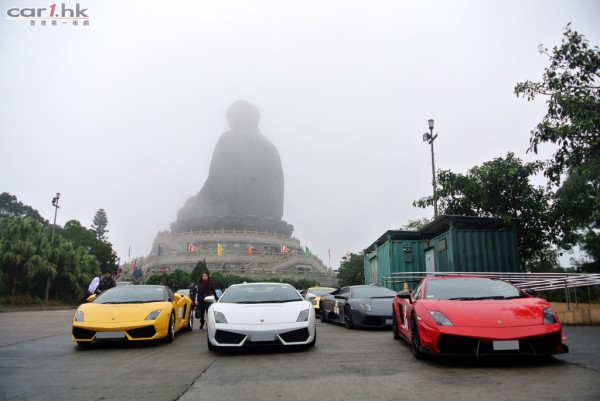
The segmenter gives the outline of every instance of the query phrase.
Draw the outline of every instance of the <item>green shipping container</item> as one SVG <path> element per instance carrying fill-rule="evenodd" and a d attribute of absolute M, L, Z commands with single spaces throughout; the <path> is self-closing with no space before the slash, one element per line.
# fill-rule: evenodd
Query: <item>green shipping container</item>
<path fill-rule="evenodd" d="M 464 216 L 449 216 L 443 215 L 418 231 L 388 231 L 366 249 L 364 265 L 365 283 L 383 285 L 382 278 L 394 273 L 419 272 L 478 272 L 491 273 L 522 272 L 518 250 L 516 227 L 512 224 L 499 219 Z M 403 288 L 392 288 L 397 291 Z"/>

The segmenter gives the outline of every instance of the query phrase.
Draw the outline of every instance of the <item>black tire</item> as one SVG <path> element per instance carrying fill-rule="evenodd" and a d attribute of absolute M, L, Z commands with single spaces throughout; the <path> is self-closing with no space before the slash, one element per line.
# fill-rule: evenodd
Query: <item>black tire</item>
<path fill-rule="evenodd" d="M 350 330 L 354 328 L 354 324 L 352 318 L 351 308 L 348 306 L 347 305 L 344 309 L 344 317 L 345 327 Z"/>
<path fill-rule="evenodd" d="M 85 341 L 77 341 L 77 344 L 79 348 L 87 348 L 91 346 L 91 342 Z"/>
<path fill-rule="evenodd" d="M 320 311 L 320 321 L 323 323 L 327 323 L 327 312 L 322 309 Z"/>
<path fill-rule="evenodd" d="M 192 331 L 193 329 L 193 325 L 194 319 L 193 314 L 193 310 L 190 309 L 188 319 L 188 323 L 186 327 L 185 326 L 185 331 Z"/>
<path fill-rule="evenodd" d="M 169 321 L 167 336 L 164 338 L 164 342 L 168 343 L 173 342 L 175 336 L 175 332 L 174 328 L 175 324 L 175 319 L 174 312 L 171 312 L 171 315 Z"/>
<path fill-rule="evenodd" d="M 420 337 L 416 318 L 413 314 L 412 320 L 411 335 L 411 346 L 413 355 L 416 359 L 420 359 L 424 356 L 420 349 L 421 344 L 420 341 Z"/>
<path fill-rule="evenodd" d="M 401 337 L 399 333 L 396 314 L 395 310 L 393 310 L 392 321 L 392 329 L 393 337 L 395 340 L 399 340 L 402 338 Z"/>

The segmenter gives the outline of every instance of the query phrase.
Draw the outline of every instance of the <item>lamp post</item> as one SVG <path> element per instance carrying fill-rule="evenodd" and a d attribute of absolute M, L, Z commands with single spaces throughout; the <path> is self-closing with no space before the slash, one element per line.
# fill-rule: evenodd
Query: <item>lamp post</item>
<path fill-rule="evenodd" d="M 434 148 L 433 144 L 435 139 L 437 138 L 438 134 L 433 134 L 434 123 L 434 119 L 429 119 L 428 124 L 430 132 L 426 132 L 423 136 L 423 141 L 429 143 L 431 147 L 432 171 L 433 181 L 432 179 L 433 192 L 434 214 L 434 218 L 437 218 L 438 214 L 437 202 L 436 185 L 435 163 L 434 158 Z"/>
<path fill-rule="evenodd" d="M 60 193 L 56 193 L 56 198 L 55 196 L 52 200 L 52 204 L 55 208 L 54 224 L 53 225 L 51 239 L 51 249 L 53 249 L 53 246 L 55 231 L 57 215 L 57 211 L 59 207 L 58 202 L 60 197 Z M 47 280 L 45 292 L 45 300 L 47 301 L 49 297 L 50 278 L 48 275 Z"/>

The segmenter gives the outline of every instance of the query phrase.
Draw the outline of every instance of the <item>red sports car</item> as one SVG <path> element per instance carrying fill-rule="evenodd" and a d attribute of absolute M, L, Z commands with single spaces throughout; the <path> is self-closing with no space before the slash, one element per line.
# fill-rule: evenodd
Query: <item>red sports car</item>
<path fill-rule="evenodd" d="M 395 339 L 403 338 L 411 344 L 414 356 L 420 359 L 424 354 L 466 356 L 519 355 L 541 356 L 568 352 L 568 347 L 562 343 L 566 338 L 563 334 L 557 315 L 546 300 L 534 297 L 505 281 L 496 278 L 464 276 L 441 276 L 424 278 L 413 291 L 399 291 L 393 301 L 393 335 Z"/>

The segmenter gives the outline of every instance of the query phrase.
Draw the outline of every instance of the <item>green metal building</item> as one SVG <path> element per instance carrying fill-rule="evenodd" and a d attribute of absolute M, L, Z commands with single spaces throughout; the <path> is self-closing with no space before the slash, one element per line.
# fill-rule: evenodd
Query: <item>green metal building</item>
<path fill-rule="evenodd" d="M 382 278 L 394 273 L 419 272 L 522 272 L 518 249 L 516 226 L 501 219 L 475 217 L 442 215 L 418 231 L 388 231 L 364 250 L 365 256 L 364 267 L 365 283 L 384 285 Z M 398 290 L 402 288 L 392 288 Z"/>

